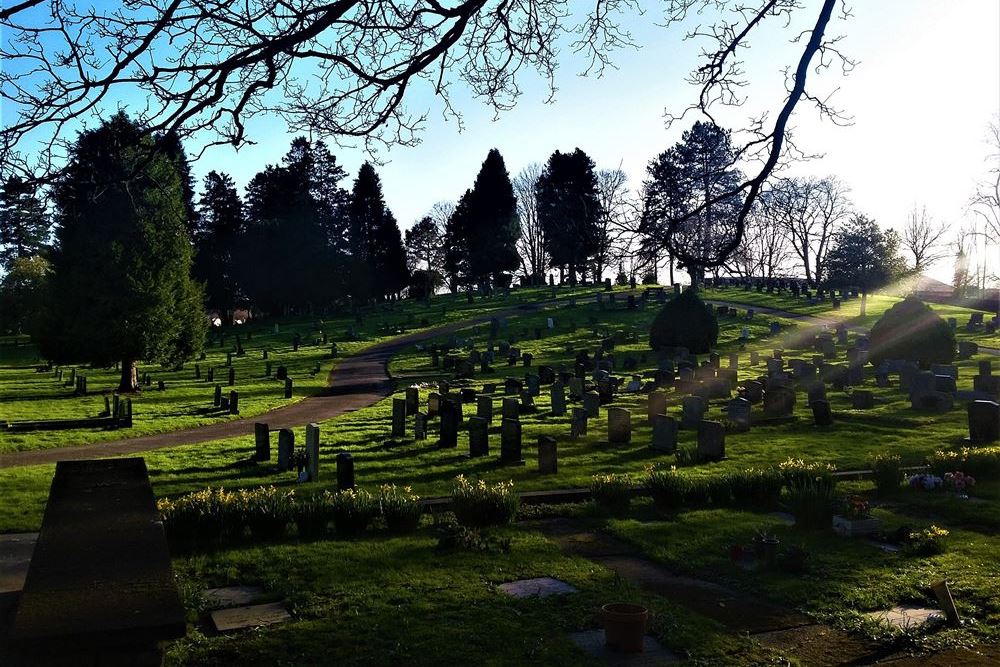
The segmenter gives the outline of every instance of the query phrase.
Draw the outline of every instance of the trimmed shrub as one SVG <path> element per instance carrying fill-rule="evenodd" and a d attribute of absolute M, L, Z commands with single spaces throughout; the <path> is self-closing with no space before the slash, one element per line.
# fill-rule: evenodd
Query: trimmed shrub
<path fill-rule="evenodd" d="M 601 508 L 610 512 L 615 515 L 624 515 L 628 511 L 633 493 L 634 483 L 627 475 L 620 474 L 593 475 L 590 489 L 594 502 Z"/>
<path fill-rule="evenodd" d="M 712 309 L 703 302 L 694 289 L 688 289 L 665 304 L 652 323 L 650 331 L 650 347 L 657 351 L 678 347 L 686 347 L 691 353 L 700 354 L 707 353 L 717 343 L 719 332 L 719 325 L 715 314 Z"/>
<path fill-rule="evenodd" d="M 875 367 L 887 359 L 904 359 L 917 362 L 926 369 L 932 364 L 947 364 L 953 362 L 955 355 L 955 335 L 947 323 L 927 305 L 915 297 L 908 297 L 888 309 L 871 329 L 869 359 Z"/>
<path fill-rule="evenodd" d="M 456 478 L 452 493 L 452 508 L 458 522 L 462 526 L 477 528 L 510 524 L 516 516 L 519 499 L 513 488 L 513 481 L 501 482 L 491 485 L 482 480 L 474 482 L 467 480 L 464 476 L 460 475 Z"/>
<path fill-rule="evenodd" d="M 398 488 L 394 485 L 384 485 L 380 488 L 379 499 L 379 505 L 388 529 L 395 533 L 409 533 L 415 531 L 419 525 L 423 510 L 419 496 L 413 494 L 410 487 Z"/>
<path fill-rule="evenodd" d="M 680 509 L 683 504 L 689 480 L 672 467 L 668 469 L 652 466 L 647 469 L 646 484 L 656 507 L 661 511 L 669 512 Z"/>
<path fill-rule="evenodd" d="M 879 495 L 885 495 L 898 491 L 903 477 L 901 466 L 901 459 L 898 455 L 886 454 L 874 455 L 870 462 L 876 490 Z"/>

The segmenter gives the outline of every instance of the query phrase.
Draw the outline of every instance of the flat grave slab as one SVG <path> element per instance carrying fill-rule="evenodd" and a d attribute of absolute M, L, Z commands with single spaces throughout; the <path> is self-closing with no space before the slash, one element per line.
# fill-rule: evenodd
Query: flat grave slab
<path fill-rule="evenodd" d="M 221 633 L 230 632 L 250 628 L 271 625 L 289 621 L 292 618 L 281 602 L 274 602 L 265 604 L 244 606 L 213 611 L 210 615 L 216 630 Z"/>
<path fill-rule="evenodd" d="M 605 634 L 603 629 L 594 630 L 571 633 L 570 638 L 576 646 L 591 656 L 607 665 L 615 667 L 653 667 L 660 665 L 680 662 L 681 660 L 677 655 L 664 647 L 654 637 L 644 636 L 643 653 L 622 653 L 610 650 L 605 643 Z"/>
<path fill-rule="evenodd" d="M 0 593 L 16 592 L 22 590 L 34 548 L 38 537 L 38 533 L 0 534 Z"/>
<path fill-rule="evenodd" d="M 208 609 L 217 609 L 248 605 L 260 599 L 264 593 L 262 588 L 254 586 L 228 586 L 208 589 L 204 593 Z"/>
<path fill-rule="evenodd" d="M 941 610 L 908 605 L 900 605 L 888 610 L 868 613 L 865 615 L 877 621 L 882 621 L 902 629 L 918 627 L 932 620 L 945 621 L 945 614 Z"/>
<path fill-rule="evenodd" d="M 499 585 L 498 588 L 507 594 L 515 598 L 546 597 L 554 595 L 575 593 L 579 590 L 567 583 L 551 577 L 542 577 L 515 581 Z"/>
<path fill-rule="evenodd" d="M 869 539 L 870 540 L 864 540 L 864 543 L 886 552 L 889 553 L 895 553 L 901 551 L 901 548 L 899 546 L 887 543 Z"/>

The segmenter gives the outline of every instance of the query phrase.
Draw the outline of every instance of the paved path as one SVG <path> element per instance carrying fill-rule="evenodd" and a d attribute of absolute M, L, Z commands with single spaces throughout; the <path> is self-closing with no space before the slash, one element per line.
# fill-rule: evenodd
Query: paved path
<path fill-rule="evenodd" d="M 0 454 L 0 469 L 72 460 L 127 455 L 176 446 L 249 435 L 253 433 L 255 422 L 267 422 L 271 429 L 291 428 L 325 420 L 372 405 L 389 395 L 393 389 L 393 382 L 388 375 L 387 363 L 394 355 L 407 346 L 484 322 L 495 316 L 506 317 L 551 305 L 556 302 L 544 302 L 532 307 L 511 308 L 398 337 L 372 346 L 357 354 L 344 359 L 330 373 L 327 389 L 319 394 L 257 416 L 141 437 L 83 445 Z"/>

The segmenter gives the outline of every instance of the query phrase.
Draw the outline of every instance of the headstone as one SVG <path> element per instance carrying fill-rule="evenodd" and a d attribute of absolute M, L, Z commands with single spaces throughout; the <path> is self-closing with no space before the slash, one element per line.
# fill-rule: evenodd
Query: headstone
<path fill-rule="evenodd" d="M 677 422 L 671 417 L 665 414 L 658 414 L 653 416 L 652 423 L 652 435 L 651 448 L 657 451 L 668 454 L 672 454 L 676 451 L 678 426 Z"/>
<path fill-rule="evenodd" d="M 753 405 L 760 403 L 763 399 L 764 385 L 760 382 L 755 380 L 751 380 L 744 383 L 745 391 L 745 396 L 749 402 Z"/>
<path fill-rule="evenodd" d="M 405 391 L 405 415 L 412 415 L 416 413 L 419 407 L 419 389 L 416 387 L 408 387 Z"/>
<path fill-rule="evenodd" d="M 563 416 L 566 412 L 566 398 L 564 386 L 560 380 L 551 384 L 550 391 L 551 411 L 554 416 Z"/>
<path fill-rule="evenodd" d="M 488 424 L 492 424 L 493 414 L 493 403 L 492 396 L 488 395 L 479 395 L 477 398 L 477 409 L 476 416 L 485 420 Z"/>
<path fill-rule="evenodd" d="M 214 389 L 214 393 L 213 400 L 214 407 L 219 408 L 222 404 L 222 388 L 220 384 L 216 384 Z"/>
<path fill-rule="evenodd" d="M 519 420 L 520 410 L 520 402 L 518 398 L 506 397 L 502 401 L 502 419 L 506 420 L 507 419 Z"/>
<path fill-rule="evenodd" d="M 833 423 L 830 403 L 825 400 L 817 400 L 809 402 L 813 413 L 815 426 L 829 426 Z"/>
<path fill-rule="evenodd" d="M 343 491 L 355 488 L 355 473 L 353 457 L 349 452 L 341 452 L 336 455 L 337 479 L 337 485 L 338 491 Z"/>
<path fill-rule="evenodd" d="M 419 411 L 417 411 L 414 416 L 414 436 L 417 441 L 422 441 L 427 439 L 427 429 L 428 417 L 426 413 Z"/>
<path fill-rule="evenodd" d="M 775 386 L 773 387 L 769 385 L 764 394 L 763 407 L 766 416 L 774 418 L 781 418 L 790 416 L 793 414 L 795 402 L 795 393 L 793 389 L 785 386 Z"/>
<path fill-rule="evenodd" d="M 556 474 L 558 469 L 557 454 L 557 442 L 555 438 L 550 436 L 543 435 L 538 437 L 538 469 L 540 474 Z"/>
<path fill-rule="evenodd" d="M 279 429 L 278 438 L 278 470 L 285 471 L 291 470 L 292 464 L 292 457 L 294 450 L 294 432 L 290 429 Z"/>
<path fill-rule="evenodd" d="M 235 368 L 231 367 L 228 370 L 228 386 L 235 386 Z"/>
<path fill-rule="evenodd" d="M 696 428 L 703 419 L 707 408 L 706 400 L 699 396 L 686 396 L 682 402 L 682 413 L 681 426 L 685 428 Z"/>
<path fill-rule="evenodd" d="M 629 410 L 617 407 L 612 407 L 608 409 L 608 439 L 610 444 L 628 444 L 631 440 L 631 414 Z"/>
<path fill-rule="evenodd" d="M 229 414 L 239 415 L 239 392 L 234 390 L 230 391 L 229 398 Z"/>
<path fill-rule="evenodd" d="M 305 428 L 306 469 L 309 481 L 314 481 L 318 480 L 319 462 L 320 434 L 320 426 L 316 423 L 308 423 Z"/>
<path fill-rule="evenodd" d="M 650 393 L 648 397 L 647 408 L 647 421 L 651 422 L 655 421 L 655 416 L 661 414 L 665 414 L 666 410 L 667 400 L 665 392 L 657 390 Z"/>
<path fill-rule="evenodd" d="M 717 461 L 725 458 L 725 429 L 723 423 L 715 421 L 703 420 L 698 425 L 697 449 L 698 459 L 702 461 Z"/>
<path fill-rule="evenodd" d="M 488 436 L 489 422 L 481 417 L 477 416 L 475 417 L 470 417 L 468 421 L 469 445 L 469 457 L 472 458 L 487 456 L 489 452 Z"/>
<path fill-rule="evenodd" d="M 460 419 L 459 414 L 460 406 L 455 400 L 442 398 L 440 402 L 440 412 L 441 420 L 438 445 L 442 448 L 452 448 L 457 447 L 457 438 Z"/>
<path fill-rule="evenodd" d="M 267 423 L 255 423 L 255 427 L 254 431 L 255 437 L 255 451 L 254 460 L 259 461 L 269 461 L 271 457 L 269 428 Z"/>
<path fill-rule="evenodd" d="M 427 415 L 429 419 L 437 416 L 440 410 L 440 402 L 441 398 L 439 393 L 435 392 L 431 392 L 428 396 L 427 409 Z"/>
<path fill-rule="evenodd" d="M 293 380 L 289 377 L 284 380 L 284 390 L 283 394 L 285 399 L 291 399 L 293 395 Z"/>
<path fill-rule="evenodd" d="M 738 430 L 743 431 L 749 430 L 750 426 L 751 412 L 751 402 L 743 397 L 738 397 L 731 400 L 727 403 L 727 418 Z"/>
<path fill-rule="evenodd" d="M 521 425 L 518 420 L 504 418 L 501 423 L 501 448 L 500 463 L 506 465 L 514 465 L 523 464 L 521 436 Z"/>
<path fill-rule="evenodd" d="M 587 428 L 588 414 L 583 408 L 573 407 L 571 415 L 571 437 L 575 439 L 587 434 Z"/>
<path fill-rule="evenodd" d="M 601 404 L 600 399 L 600 395 L 594 391 L 583 393 L 583 407 L 589 417 L 599 417 L 599 409 Z"/>
<path fill-rule="evenodd" d="M 967 408 L 969 435 L 969 441 L 973 444 L 983 444 L 995 442 L 1000 440 L 1000 405 L 995 401 L 977 400 L 969 403 Z"/>

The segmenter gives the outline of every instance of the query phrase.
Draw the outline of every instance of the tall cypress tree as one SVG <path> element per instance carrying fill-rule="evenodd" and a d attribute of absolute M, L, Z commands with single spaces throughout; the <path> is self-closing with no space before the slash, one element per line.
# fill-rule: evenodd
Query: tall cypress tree
<path fill-rule="evenodd" d="M 349 246 L 351 253 L 351 293 L 358 301 L 365 302 L 374 297 L 385 297 L 399 292 L 406 287 L 409 274 L 406 264 L 406 254 L 398 224 L 385 203 L 380 180 L 372 165 L 366 162 L 361 167 L 355 180 L 348 209 Z"/>
<path fill-rule="evenodd" d="M 517 269 L 519 261 L 516 245 L 520 232 L 516 197 L 501 153 L 495 148 L 490 150 L 486 159 L 483 163 L 469 196 L 465 231 L 470 277 L 477 282 L 497 284 L 503 274 Z"/>
<path fill-rule="evenodd" d="M 576 272 L 584 268 L 588 259 L 598 251 L 600 243 L 598 222 L 602 214 L 594 161 L 578 147 L 572 154 L 556 151 L 551 155 L 535 187 L 538 216 L 544 235 L 543 245 L 554 267 L 568 267 L 570 284 L 576 285 Z"/>
<path fill-rule="evenodd" d="M 186 215 L 182 180 L 175 163 L 125 114 L 118 114 L 95 130 L 82 133 L 71 151 L 69 163 L 54 192 L 57 225 L 48 303 L 50 307 L 39 343 L 44 354 L 56 362 L 86 361 L 99 366 L 121 361 L 120 391 L 133 392 L 138 388 L 136 364 L 141 361 L 175 365 L 201 349 L 207 325 L 200 288 L 191 278 L 192 250 L 185 228 Z"/>
<path fill-rule="evenodd" d="M 228 174 L 212 171 L 205 177 L 204 190 L 199 203 L 199 225 L 194 238 L 195 249 L 194 276 L 204 283 L 208 305 L 226 314 L 235 308 L 239 292 L 236 276 L 236 267 L 234 253 L 239 236 L 243 230 L 243 205 L 232 179 Z"/>

